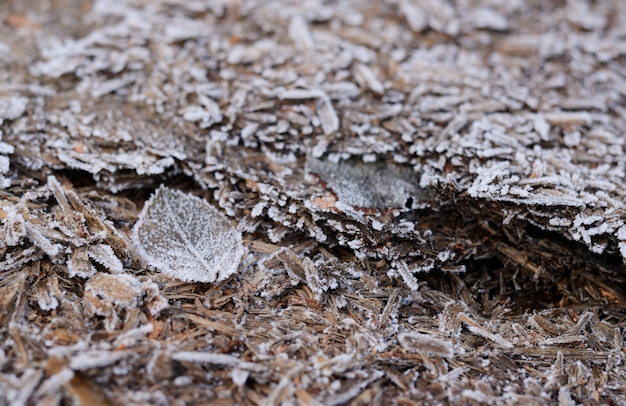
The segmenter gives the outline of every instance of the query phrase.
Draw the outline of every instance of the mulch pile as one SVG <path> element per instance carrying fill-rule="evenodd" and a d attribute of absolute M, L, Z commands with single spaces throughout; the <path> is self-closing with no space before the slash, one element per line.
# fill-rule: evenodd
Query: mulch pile
<path fill-rule="evenodd" d="M 619 1 L 303 1 L 52 0 L 48 2 L 10 0 L 0 3 L 0 404 L 25 404 L 285 404 L 625 404 L 624 337 L 626 333 L 626 3 Z"/>

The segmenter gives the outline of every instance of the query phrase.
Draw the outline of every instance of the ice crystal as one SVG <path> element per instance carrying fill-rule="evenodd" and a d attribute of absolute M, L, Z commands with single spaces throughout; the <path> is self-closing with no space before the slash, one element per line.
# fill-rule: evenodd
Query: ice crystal
<path fill-rule="evenodd" d="M 2 124 L 4 120 L 12 120 L 17 118 L 21 116 L 25 111 L 28 103 L 28 99 L 24 97 L 0 97 L 0 124 Z"/>
<path fill-rule="evenodd" d="M 14 152 L 14 147 L 6 143 L 2 142 L 2 133 L 0 130 L 0 189 L 6 188 L 10 186 L 10 179 L 5 178 L 4 176 L 9 170 L 10 162 L 8 157 L 2 154 L 10 154 Z M 3 118 L 0 115 L 0 125 Z"/>

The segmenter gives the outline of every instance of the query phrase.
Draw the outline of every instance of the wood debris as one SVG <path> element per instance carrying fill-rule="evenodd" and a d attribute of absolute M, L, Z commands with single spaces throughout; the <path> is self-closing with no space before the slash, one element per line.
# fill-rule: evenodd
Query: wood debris
<path fill-rule="evenodd" d="M 364 1 L 308 2 L 227 2 L 123 0 L 53 0 L 45 5 L 8 0 L 0 6 L 0 404 L 330 404 L 625 404 L 624 339 L 626 320 L 625 48 L 626 6 L 621 1 L 513 2 Z M 155 193 L 173 198 L 154 217 Z"/>

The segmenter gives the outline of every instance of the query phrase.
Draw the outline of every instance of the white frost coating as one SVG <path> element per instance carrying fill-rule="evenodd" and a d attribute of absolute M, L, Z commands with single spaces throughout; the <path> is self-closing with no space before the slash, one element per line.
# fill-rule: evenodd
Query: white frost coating
<path fill-rule="evenodd" d="M 124 351 L 101 351 L 96 350 L 92 351 L 88 351 L 77 355 L 70 360 L 70 369 L 81 371 L 95 368 L 99 368 L 110 365 L 128 356 L 130 352 Z"/>
<path fill-rule="evenodd" d="M 95 268 L 89 259 L 87 248 L 81 247 L 72 251 L 68 259 L 67 264 L 67 268 L 69 276 L 72 277 L 78 276 L 82 278 L 88 278 L 93 276 L 97 272 Z"/>
<path fill-rule="evenodd" d="M 225 354 L 220 354 L 200 352 L 190 351 L 182 351 L 172 354 L 171 358 L 178 361 L 185 362 L 195 362 L 203 364 L 213 364 L 231 366 L 235 366 L 242 369 L 259 372 L 266 370 L 265 366 L 251 362 L 247 362 L 233 356 Z"/>
<path fill-rule="evenodd" d="M 216 123 L 222 121 L 223 117 L 219 106 L 215 101 L 208 97 L 201 95 L 198 98 L 202 105 L 192 105 L 182 108 L 179 112 L 186 121 L 195 122 L 199 122 L 201 128 L 207 128 Z"/>
<path fill-rule="evenodd" d="M 57 373 L 51 376 L 46 380 L 42 383 L 38 390 L 38 394 L 50 394 L 58 392 L 61 387 L 66 383 L 70 381 L 74 377 L 74 373 L 71 369 L 65 368 Z"/>
<path fill-rule="evenodd" d="M 472 390 L 466 389 L 464 390 L 463 390 L 461 395 L 463 400 L 472 400 L 478 403 L 488 403 L 489 399 L 489 398 L 486 394 L 482 392 L 477 390 Z"/>
<path fill-rule="evenodd" d="M 141 256 L 149 265 L 170 276 L 184 281 L 209 282 L 221 281 L 236 272 L 245 250 L 242 243 L 242 235 L 228 221 L 226 217 L 205 201 L 197 197 L 161 186 L 146 203 L 133 230 L 133 240 Z"/>
<path fill-rule="evenodd" d="M 513 343 L 507 340 L 499 334 L 492 333 L 486 330 L 477 324 L 467 317 L 462 317 L 465 315 L 460 315 L 460 317 L 464 322 L 469 331 L 475 334 L 492 341 L 504 348 L 510 349 L 514 347 Z"/>
<path fill-rule="evenodd" d="M 473 21 L 474 25 L 478 28 L 488 29 L 498 31 L 504 31 L 509 29 L 509 22 L 506 17 L 499 14 L 495 10 L 488 8 L 483 8 L 477 10 L 471 14 L 471 18 Z"/>
<path fill-rule="evenodd" d="M 0 153 L 5 154 L 11 154 L 14 152 L 14 148 L 13 146 L 3 142 L 0 142 Z M 1 133 L 0 135 L 0 141 L 1 139 Z"/>
<path fill-rule="evenodd" d="M 0 173 L 4 173 L 8 172 L 10 163 L 8 158 L 4 156 L 0 156 Z"/>
<path fill-rule="evenodd" d="M 425 334 L 414 332 L 407 332 L 398 334 L 398 339 L 403 348 L 407 351 L 412 352 L 423 352 L 427 354 L 435 356 L 450 357 L 454 356 L 455 352 L 453 343 L 450 341 L 442 338 L 438 338 L 430 334 Z"/>
<path fill-rule="evenodd" d="M 461 375 L 465 374 L 469 369 L 470 368 L 464 367 L 458 367 L 453 369 L 449 372 L 445 374 L 441 375 L 437 378 L 437 381 L 442 382 L 444 383 L 457 381 Z"/>
<path fill-rule="evenodd" d="M 46 292 L 46 293 L 43 294 L 39 294 L 37 298 L 38 305 L 41 309 L 45 311 L 49 311 L 53 310 L 57 308 L 59 304 L 57 298 L 51 295 Z"/>
<path fill-rule="evenodd" d="M 559 390 L 558 395 L 559 406 L 572 406 L 576 405 L 576 403 L 571 397 L 570 391 L 569 390 L 566 386 L 562 386 Z"/>
<path fill-rule="evenodd" d="M 291 21 L 289 28 L 289 34 L 294 44 L 298 49 L 302 49 L 306 51 L 312 51 L 315 47 L 311 33 L 307 24 L 305 20 L 300 16 L 295 16 Z"/>
<path fill-rule="evenodd" d="M 193 378 L 189 376 L 179 376 L 175 378 L 173 382 L 175 386 L 188 386 L 192 384 L 193 382 Z"/>
<path fill-rule="evenodd" d="M 98 305 L 107 304 L 114 304 L 129 307 L 135 306 L 140 295 L 142 286 L 140 282 L 132 275 L 123 273 L 119 274 L 110 274 L 102 272 L 94 276 L 86 283 L 85 288 L 86 296 L 95 296 Z M 102 306 L 95 310 L 99 315 L 102 311 Z"/>
<path fill-rule="evenodd" d="M 19 379 L 15 381 L 16 385 L 15 386 L 16 391 L 12 391 L 6 398 L 10 400 L 9 405 L 25 405 L 33 393 L 41 378 L 43 373 L 33 368 L 27 368 Z M 4 389 L 1 385 L 0 389 Z M 4 395 L 2 392 L 0 395 Z"/>
<path fill-rule="evenodd" d="M 385 90 L 384 86 L 370 68 L 362 64 L 357 64 L 354 69 L 354 74 L 357 81 L 362 87 L 367 87 L 373 92 L 377 94 L 382 95 Z"/>
<path fill-rule="evenodd" d="M 34 226 L 29 222 L 24 223 L 28 235 L 35 245 L 45 252 L 49 257 L 54 258 L 58 254 L 60 249 L 62 248 L 60 244 L 52 244 L 41 232 L 41 231 Z"/>
<path fill-rule="evenodd" d="M 413 274 L 413 273 L 407 266 L 406 262 L 402 261 L 397 261 L 395 268 L 398 273 L 402 278 L 406 285 L 412 290 L 417 291 L 419 288 L 419 283 Z"/>
<path fill-rule="evenodd" d="M 267 206 L 267 202 L 263 201 L 256 204 L 251 211 L 251 215 L 253 218 L 256 217 L 260 216 L 263 212 L 264 208 Z"/>
<path fill-rule="evenodd" d="M 12 206 L 4 205 L 0 207 L 4 218 L 1 224 L 0 230 L 4 235 L 5 241 L 8 246 L 15 246 L 19 244 L 26 235 L 26 228 L 25 221 L 19 210 L 19 206 Z"/>
<path fill-rule="evenodd" d="M 338 131 L 340 125 L 340 121 L 331 101 L 331 98 L 324 91 L 317 89 L 297 89 L 280 89 L 276 94 L 278 98 L 285 100 L 299 100 L 316 99 L 316 109 L 320 124 L 324 134 L 329 135 Z"/>
<path fill-rule="evenodd" d="M 211 33 L 211 26 L 200 21 L 193 20 L 186 18 L 180 18 L 169 22 L 165 28 L 164 38 L 167 43 L 171 43 L 192 38 L 208 37 Z"/>
<path fill-rule="evenodd" d="M 279 99 L 286 100 L 301 100 L 312 99 L 324 96 L 324 92 L 316 89 L 303 89 L 297 88 L 295 89 L 280 89 L 276 94 Z"/>
<path fill-rule="evenodd" d="M 0 97 L 0 123 L 1 125 L 4 119 L 11 120 L 15 119 L 21 116 L 24 112 L 28 103 L 28 99 L 24 97 Z"/>
<path fill-rule="evenodd" d="M 102 265 L 111 271 L 117 273 L 123 272 L 123 266 L 121 262 L 115 254 L 113 250 L 109 245 L 105 244 L 95 244 L 88 247 L 88 256 L 98 263 Z"/>
<path fill-rule="evenodd" d="M 324 134 L 329 135 L 339 130 L 340 121 L 338 116 L 333 106 L 329 97 L 324 93 L 319 99 L 317 106 L 317 112 L 320 122 Z"/>
<path fill-rule="evenodd" d="M 139 327 L 131 329 L 121 334 L 115 339 L 114 344 L 115 347 L 118 347 L 122 345 L 125 347 L 130 347 L 136 343 L 139 339 L 143 338 L 154 330 L 154 325 L 149 323 Z"/>
<path fill-rule="evenodd" d="M 247 371 L 237 368 L 233 368 L 233 369 L 230 374 L 232 380 L 235 385 L 240 386 L 244 385 L 246 382 L 249 376 L 249 371 Z"/>
<path fill-rule="evenodd" d="M 449 259 L 454 257 L 454 252 L 453 252 L 449 250 L 444 250 L 446 251 L 440 251 L 437 256 L 437 260 L 442 262 L 446 262 Z"/>
<path fill-rule="evenodd" d="M 400 2 L 400 11 L 404 16 L 408 23 L 411 30 L 418 33 L 424 30 L 428 27 L 428 14 L 412 2 L 404 0 Z"/>
<path fill-rule="evenodd" d="M 10 186 L 10 179 L 7 179 L 2 175 L 8 173 L 10 164 L 9 158 L 3 155 L 0 155 L 0 189 L 6 188 Z M 0 154 L 10 154 L 14 152 L 14 147 L 6 143 L 2 142 L 2 133 L 0 130 Z M 2 100 L 0 98 L 0 125 L 3 120 L 2 104 Z"/>

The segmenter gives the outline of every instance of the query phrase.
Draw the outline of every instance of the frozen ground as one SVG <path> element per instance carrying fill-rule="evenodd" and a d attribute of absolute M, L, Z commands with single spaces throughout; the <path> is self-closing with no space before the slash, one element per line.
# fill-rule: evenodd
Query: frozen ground
<path fill-rule="evenodd" d="M 331 2 L 79 0 L 10 1 L 0 3 L 0 404 L 201 404 L 205 402 L 251 404 L 618 404 L 624 403 L 625 257 L 626 5 L 619 1 L 343 1 Z"/>

